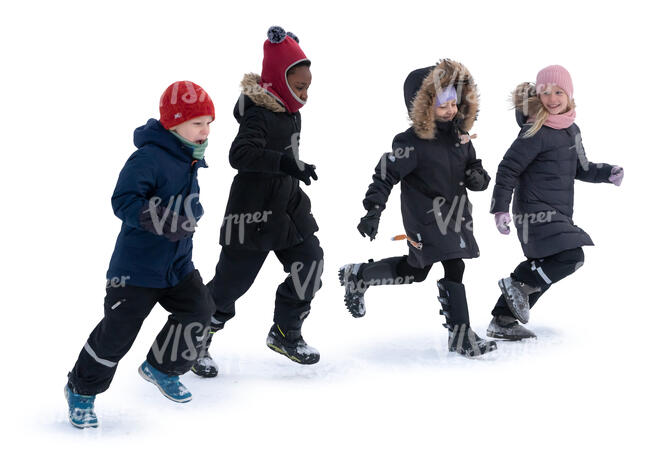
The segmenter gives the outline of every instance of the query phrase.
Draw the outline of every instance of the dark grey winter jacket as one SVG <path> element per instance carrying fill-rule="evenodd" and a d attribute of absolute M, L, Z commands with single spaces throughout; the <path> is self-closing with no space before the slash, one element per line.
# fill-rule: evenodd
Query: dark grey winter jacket
<path fill-rule="evenodd" d="M 367 210 L 383 210 L 393 186 L 401 181 L 401 208 L 404 227 L 409 238 L 409 263 L 416 267 L 423 267 L 442 260 L 458 258 L 473 258 L 479 256 L 479 249 L 472 232 L 471 204 L 467 198 L 466 184 L 467 170 L 472 169 L 484 176 L 482 185 L 468 189 L 480 192 L 488 187 L 489 177 L 476 157 L 472 143 L 460 144 L 459 133 L 468 131 L 474 123 L 478 109 L 476 87 L 467 69 L 459 63 L 445 60 L 434 67 L 425 68 L 411 72 L 404 85 L 405 99 L 414 126 L 394 138 L 392 152 L 384 155 L 377 166 L 363 203 Z M 433 116 L 433 102 L 437 88 L 443 88 L 451 84 L 455 86 L 459 95 L 459 111 L 453 122 L 436 122 Z"/>
<path fill-rule="evenodd" d="M 518 137 L 506 153 L 498 168 L 493 194 L 491 213 L 508 212 L 514 190 L 513 219 L 524 254 L 529 258 L 541 258 L 570 249 L 594 244 L 588 234 L 573 223 L 574 179 L 595 183 L 609 182 L 612 165 L 588 162 L 583 148 L 580 131 L 576 123 L 565 129 L 554 129 L 544 125 L 534 136 L 527 138 L 522 137 L 530 127 L 522 113 L 521 106 L 527 102 L 533 113 L 540 102 L 531 90 L 522 90 L 520 85 L 515 92 L 515 101 L 517 120 L 522 129 Z"/>

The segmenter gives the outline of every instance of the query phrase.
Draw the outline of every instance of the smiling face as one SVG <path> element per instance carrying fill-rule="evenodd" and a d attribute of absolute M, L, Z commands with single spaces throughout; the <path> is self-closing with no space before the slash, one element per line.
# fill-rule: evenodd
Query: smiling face
<path fill-rule="evenodd" d="M 434 108 L 435 119 L 439 121 L 447 122 L 452 120 L 456 115 L 458 111 L 456 100 L 450 100 Z"/>
<path fill-rule="evenodd" d="M 564 113 L 568 110 L 569 102 L 569 98 L 565 92 L 559 87 L 555 85 L 545 87 L 543 91 L 539 93 L 539 97 L 546 110 L 551 114 L 555 115 Z"/>
<path fill-rule="evenodd" d="M 191 119 L 172 128 L 171 129 L 188 141 L 198 144 L 204 143 L 207 139 L 210 132 L 210 124 L 213 120 L 213 117 L 209 115 L 202 116 Z"/>
<path fill-rule="evenodd" d="M 307 92 L 312 80 L 312 75 L 308 66 L 301 65 L 289 70 L 287 74 L 287 80 L 289 87 L 297 97 L 305 103 L 308 98 Z"/>

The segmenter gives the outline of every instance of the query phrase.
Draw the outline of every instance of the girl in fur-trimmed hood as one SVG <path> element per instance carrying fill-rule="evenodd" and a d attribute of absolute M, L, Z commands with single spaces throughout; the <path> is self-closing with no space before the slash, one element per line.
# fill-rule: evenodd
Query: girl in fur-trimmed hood
<path fill-rule="evenodd" d="M 363 203 L 367 212 L 357 227 L 362 235 L 374 239 L 378 231 L 379 219 L 394 185 L 401 182 L 401 210 L 409 252 L 408 256 L 393 257 L 374 262 L 346 265 L 339 270 L 340 283 L 345 286 L 345 303 L 352 316 L 360 317 L 365 314 L 364 293 L 370 285 L 393 284 L 405 284 L 424 281 L 434 263 L 442 262 L 446 277 L 438 282 L 442 310 L 449 332 L 448 349 L 470 357 L 481 355 L 496 348 L 496 344 L 480 339 L 470 328 L 468 310 L 462 278 L 464 270 L 463 258 L 478 258 L 479 250 L 472 231 L 471 205 L 467 198 L 467 190 L 482 191 L 486 189 L 490 179 L 476 155 L 469 133 L 476 119 L 479 108 L 477 87 L 469 71 L 461 63 L 450 60 L 442 60 L 435 66 L 418 69 L 409 74 L 404 85 L 404 96 L 412 127 L 394 137 L 392 152 L 384 155 L 377 166 Z"/>
<path fill-rule="evenodd" d="M 534 84 L 526 83 L 518 85 L 512 95 L 518 124 L 522 127 L 520 134 L 506 153 L 498 168 L 491 211 L 495 216 L 496 228 L 503 234 L 509 234 L 510 204 L 514 191 L 513 214 L 519 240 L 527 260 L 521 263 L 510 276 L 498 281 L 502 293 L 492 313 L 494 317 L 488 328 L 488 336 L 517 340 L 536 336 L 517 322 L 528 323 L 530 308 L 551 285 L 576 271 L 585 262 L 582 246 L 594 244 L 588 234 L 572 222 L 575 179 L 593 183 L 605 182 L 620 185 L 624 174 L 621 167 L 589 162 L 585 155 L 579 127 L 574 123 L 576 116 L 572 79 L 568 71 L 558 64 L 541 69 Z"/>
<path fill-rule="evenodd" d="M 275 25 L 268 30 L 261 75 L 245 74 L 241 84 L 242 91 L 234 109 L 234 116 L 240 127 L 230 149 L 229 162 L 238 172 L 233 181 L 220 234 L 221 252 L 214 279 L 207 285 L 217 307 L 212 319 L 212 333 L 207 337 L 204 350 L 192 369 L 196 374 L 206 377 L 217 376 L 218 369 L 207 350 L 213 334 L 235 315 L 235 302 L 250 288 L 270 251 L 274 252 L 289 275 L 277 288 L 273 323 L 267 338 L 267 346 L 297 363 L 314 364 L 321 358 L 318 351 L 306 344 L 301 334 L 301 327 L 310 310 L 311 301 L 319 288 L 323 264 L 323 252 L 314 233 L 319 229 L 312 214 L 310 200 L 300 187 L 300 181 L 307 185 L 317 178 L 314 166 L 300 161 L 298 150 L 301 127 L 300 109 L 304 106 L 311 81 L 310 62 L 301 48 L 297 37 Z"/>

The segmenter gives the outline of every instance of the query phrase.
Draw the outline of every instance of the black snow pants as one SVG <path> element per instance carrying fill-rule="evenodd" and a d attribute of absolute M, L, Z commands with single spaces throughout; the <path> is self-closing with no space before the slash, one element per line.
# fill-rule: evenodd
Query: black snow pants
<path fill-rule="evenodd" d="M 514 280 L 522 282 L 534 287 L 540 287 L 542 291 L 534 293 L 529 296 L 530 307 L 532 308 L 541 296 L 555 283 L 570 275 L 583 265 L 584 261 L 584 253 L 581 247 L 568 250 L 543 258 L 529 258 L 525 261 L 519 264 L 510 276 Z M 501 315 L 508 316 L 513 316 L 508 307 L 504 297 L 501 294 L 492 312 L 493 316 Z"/>
<path fill-rule="evenodd" d="M 68 376 L 68 384 L 73 392 L 85 395 L 95 395 L 107 390 L 115 374 L 118 363 L 131 347 L 145 319 L 157 302 L 170 313 L 167 322 L 157 336 L 147 356 L 147 361 L 158 370 L 170 375 L 182 375 L 190 369 L 197 357 L 200 341 L 209 329 L 209 323 L 214 306 L 198 271 L 194 270 L 175 287 L 161 289 L 124 285 L 117 287 L 107 287 L 104 303 L 104 317 L 92 332 L 82 350 L 74 367 Z"/>
<path fill-rule="evenodd" d="M 300 330 L 303 322 L 309 313 L 314 295 L 322 285 L 321 280 L 323 269 L 323 251 L 316 236 L 311 235 L 301 243 L 285 249 L 273 251 L 282 264 L 285 272 L 290 275 L 278 286 L 275 298 L 274 322 L 285 330 Z M 216 305 L 216 310 L 212 319 L 212 330 L 221 329 L 226 322 L 235 316 L 235 303 L 251 287 L 269 252 L 234 248 L 227 246 L 223 246 L 213 279 L 206 285 Z"/>

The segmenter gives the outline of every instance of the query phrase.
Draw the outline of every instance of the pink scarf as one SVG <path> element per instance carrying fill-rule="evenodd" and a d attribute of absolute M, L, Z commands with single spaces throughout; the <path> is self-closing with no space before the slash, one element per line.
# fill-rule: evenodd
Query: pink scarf
<path fill-rule="evenodd" d="M 550 114 L 547 119 L 544 125 L 550 127 L 554 129 L 564 129 L 570 127 L 574 123 L 576 116 L 575 109 L 572 109 L 562 114 Z"/>
<path fill-rule="evenodd" d="M 544 125 L 554 129 L 564 129 L 570 127 L 574 123 L 576 116 L 575 109 L 572 109 L 562 114 L 549 114 L 547 119 L 544 124 Z M 536 118 L 533 114 L 527 119 L 527 123 L 534 123 Z"/>

